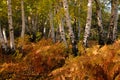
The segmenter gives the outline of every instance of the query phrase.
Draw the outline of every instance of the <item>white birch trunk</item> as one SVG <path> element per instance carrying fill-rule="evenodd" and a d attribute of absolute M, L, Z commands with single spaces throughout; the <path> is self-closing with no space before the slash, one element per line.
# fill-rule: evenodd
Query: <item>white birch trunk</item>
<path fill-rule="evenodd" d="M 88 0 L 88 6 L 87 19 L 85 29 L 84 37 L 83 42 L 83 46 L 86 47 L 88 46 L 88 38 L 90 34 L 91 25 L 92 15 L 92 0 Z"/>
<path fill-rule="evenodd" d="M 66 22 L 67 26 L 69 29 L 69 35 L 71 39 L 71 42 L 74 43 L 75 42 L 75 38 L 71 24 L 71 21 L 70 16 L 68 11 L 69 11 L 68 7 L 68 3 L 67 0 L 63 0 L 63 4 L 65 12 Z"/>
<path fill-rule="evenodd" d="M 11 49 L 15 49 L 14 37 L 14 33 L 12 20 L 12 11 L 11 0 L 7 0 L 8 10 L 8 19 L 9 29 L 10 41 L 10 47 Z"/>
<path fill-rule="evenodd" d="M 114 22 L 113 35 L 113 40 L 115 41 L 117 38 L 117 27 L 119 15 L 118 14 L 118 2 L 120 1 L 116 0 L 115 2 L 116 6 L 115 4 L 115 10 L 114 8 L 115 14 L 114 12 L 115 16 Z"/>
<path fill-rule="evenodd" d="M 4 41 L 1 28 L 0 26 L 0 42 L 3 48 L 4 46 L 5 48 L 4 44 Z"/>
<path fill-rule="evenodd" d="M 4 40 L 4 34 L 2 34 L 1 25 L 0 26 L 0 42 L 3 50 L 4 49 L 6 52 L 7 50 L 7 42 L 8 41 Z"/>
<path fill-rule="evenodd" d="M 64 26 L 63 21 L 61 18 L 59 25 L 60 34 L 63 41 L 66 47 L 67 49 L 68 47 L 68 46 L 65 36 Z"/>
<path fill-rule="evenodd" d="M 46 33 L 46 27 L 44 27 L 43 32 L 44 36 Z"/>
<path fill-rule="evenodd" d="M 69 34 L 72 45 L 72 49 L 74 56 L 77 56 L 78 55 L 78 51 L 77 42 L 75 40 L 75 36 L 73 32 L 72 26 L 71 25 L 71 21 L 69 13 L 68 4 L 67 0 L 63 0 L 63 3 L 65 14 L 66 19 L 65 17 L 66 21 L 66 24 L 69 29 Z"/>
<path fill-rule="evenodd" d="M 111 16 L 110 23 L 108 31 L 107 40 L 107 44 L 111 44 L 115 41 L 117 34 L 117 24 L 118 20 L 117 22 L 118 18 L 118 0 L 112 0 L 111 3 L 112 8 L 111 11 Z"/>
<path fill-rule="evenodd" d="M 22 26 L 21 37 L 24 38 L 25 32 L 25 19 L 24 6 L 24 2 L 25 1 L 21 0 L 21 5 L 22 17 Z"/>
<path fill-rule="evenodd" d="M 6 45 L 8 41 L 7 40 L 5 29 L 4 27 L 3 30 L 3 38 Z"/>

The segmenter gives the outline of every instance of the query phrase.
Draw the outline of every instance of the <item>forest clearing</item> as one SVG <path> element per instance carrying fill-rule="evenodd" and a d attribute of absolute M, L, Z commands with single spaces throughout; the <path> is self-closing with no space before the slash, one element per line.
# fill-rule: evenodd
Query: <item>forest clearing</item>
<path fill-rule="evenodd" d="M 120 80 L 120 0 L 1 0 L 0 5 L 0 80 Z"/>

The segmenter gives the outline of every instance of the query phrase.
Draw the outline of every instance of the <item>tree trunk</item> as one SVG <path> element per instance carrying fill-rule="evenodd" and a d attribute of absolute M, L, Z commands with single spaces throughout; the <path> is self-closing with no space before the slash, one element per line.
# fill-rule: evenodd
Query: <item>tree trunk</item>
<path fill-rule="evenodd" d="M 45 28 L 44 26 L 43 31 L 44 38 L 46 38 L 46 26 Z"/>
<path fill-rule="evenodd" d="M 118 0 L 112 0 L 111 3 L 112 8 L 111 11 L 111 16 L 110 23 L 108 31 L 107 40 L 107 44 L 111 44 L 115 41 L 117 34 L 117 24 L 118 20 L 117 22 L 118 18 Z"/>
<path fill-rule="evenodd" d="M 102 16 L 101 12 L 100 1 L 99 0 L 95 0 L 96 6 L 97 15 L 98 27 L 98 33 L 99 37 L 98 44 L 100 45 L 104 45 L 105 44 L 104 40 L 105 42 L 104 38 L 105 39 L 104 35 L 104 31 L 102 23 Z"/>
<path fill-rule="evenodd" d="M 3 38 L 6 45 L 7 45 L 8 40 L 7 42 L 7 40 L 5 28 L 3 28 Z"/>
<path fill-rule="evenodd" d="M 7 49 L 7 42 L 4 38 L 4 34 L 2 34 L 1 25 L 0 26 L 0 40 L 2 51 L 5 51 L 6 53 Z"/>
<path fill-rule="evenodd" d="M 24 7 L 24 2 L 25 1 L 21 0 L 21 5 L 22 17 L 22 26 L 21 37 L 24 38 L 25 32 L 25 20 Z"/>
<path fill-rule="evenodd" d="M 14 50 L 15 49 L 14 36 L 14 32 L 12 20 L 12 11 L 11 0 L 7 0 L 8 10 L 8 19 L 9 29 L 10 41 L 10 46 L 11 50 Z"/>
<path fill-rule="evenodd" d="M 114 23 L 113 34 L 113 40 L 115 41 L 117 38 L 117 27 L 119 16 L 118 11 L 118 7 L 119 1 L 117 0 L 116 1 L 114 0 L 114 1 L 116 5 L 115 6 L 115 11 L 114 9 L 115 13 L 114 12 L 115 16 Z"/>
<path fill-rule="evenodd" d="M 49 17 L 50 21 L 49 19 L 50 22 L 51 34 L 52 39 L 55 44 L 56 39 L 55 41 L 55 33 L 53 21 L 53 15 L 51 11 L 50 10 Z"/>
<path fill-rule="evenodd" d="M 83 45 L 84 47 L 88 47 L 88 38 L 90 34 L 91 25 L 92 15 L 92 0 L 88 0 L 88 6 L 87 19 L 85 29 L 84 37 L 83 41 Z"/>
<path fill-rule="evenodd" d="M 61 18 L 59 25 L 60 34 L 63 41 L 66 47 L 67 49 L 68 47 L 68 45 L 65 37 L 65 33 L 64 29 L 63 20 Z"/>
<path fill-rule="evenodd" d="M 66 20 L 66 24 L 69 29 L 69 34 L 72 45 L 72 50 L 74 55 L 77 56 L 78 49 L 77 48 L 77 42 L 75 40 L 75 36 L 73 32 L 72 26 L 71 25 L 71 21 L 69 13 L 68 4 L 67 0 L 63 0 L 63 4 L 65 13 Z"/>

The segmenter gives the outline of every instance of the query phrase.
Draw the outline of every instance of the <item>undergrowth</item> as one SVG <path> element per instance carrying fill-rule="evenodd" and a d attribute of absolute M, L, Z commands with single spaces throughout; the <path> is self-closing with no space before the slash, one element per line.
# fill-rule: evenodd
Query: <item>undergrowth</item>
<path fill-rule="evenodd" d="M 120 80 L 120 42 L 119 40 L 117 41 L 112 45 L 106 45 L 101 48 L 99 48 L 99 45 L 93 45 L 89 48 L 85 49 L 82 47 L 82 43 L 80 42 L 78 45 L 79 52 L 79 56 L 75 57 L 72 55 L 71 46 L 67 49 L 66 49 L 64 44 L 62 43 L 57 42 L 54 45 L 50 39 L 47 40 L 43 39 L 41 41 L 34 43 L 32 43 L 26 40 L 26 43 L 24 40 L 21 51 L 19 48 L 21 44 L 22 43 L 17 43 L 18 49 L 17 49 L 15 54 L 13 55 L 5 55 L 0 53 L 0 80 Z"/>

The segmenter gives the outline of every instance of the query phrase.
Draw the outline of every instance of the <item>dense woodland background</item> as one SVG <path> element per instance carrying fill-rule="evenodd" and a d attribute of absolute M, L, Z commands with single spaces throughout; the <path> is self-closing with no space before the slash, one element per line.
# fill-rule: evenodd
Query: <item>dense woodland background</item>
<path fill-rule="evenodd" d="M 120 0 L 1 0 L 0 5 L 0 63 L 0 79 L 3 80 L 60 80 L 120 80 L 120 39 L 119 41 L 120 35 Z"/>

